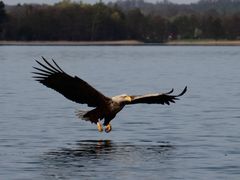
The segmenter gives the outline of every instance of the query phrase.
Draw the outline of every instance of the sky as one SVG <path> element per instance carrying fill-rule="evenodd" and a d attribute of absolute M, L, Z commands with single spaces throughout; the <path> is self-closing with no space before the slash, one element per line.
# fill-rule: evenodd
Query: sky
<path fill-rule="evenodd" d="M 23 3 L 37 3 L 41 4 L 44 3 L 53 4 L 60 1 L 61 0 L 2 0 L 5 4 L 12 5 L 20 3 L 22 4 Z M 169 0 L 172 2 L 182 4 L 187 4 L 196 2 L 199 0 Z M 94 3 L 100 0 L 82 0 L 82 2 L 89 3 Z M 154 2 L 161 1 L 163 0 L 145 0 L 145 2 Z M 107 2 L 111 1 L 113 2 L 117 0 L 102 0 L 103 2 Z M 75 0 L 77 1 L 79 0 Z"/>

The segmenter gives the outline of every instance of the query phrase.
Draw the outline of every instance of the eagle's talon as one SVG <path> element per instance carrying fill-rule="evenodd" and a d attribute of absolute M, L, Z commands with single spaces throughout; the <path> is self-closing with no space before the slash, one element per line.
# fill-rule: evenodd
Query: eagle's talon
<path fill-rule="evenodd" d="M 99 122 L 97 122 L 97 127 L 99 132 L 102 132 L 103 130 L 102 124 Z"/>
<path fill-rule="evenodd" d="M 112 130 L 111 124 L 108 124 L 105 129 L 105 132 L 108 133 Z"/>

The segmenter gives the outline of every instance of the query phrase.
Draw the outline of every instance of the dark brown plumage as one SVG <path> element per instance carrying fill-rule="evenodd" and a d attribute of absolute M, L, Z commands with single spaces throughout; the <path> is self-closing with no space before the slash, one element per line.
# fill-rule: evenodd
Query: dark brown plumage
<path fill-rule="evenodd" d="M 151 104 L 160 104 L 164 105 L 165 104 L 170 105 L 170 103 L 175 103 L 175 100 L 180 100 L 176 97 L 179 97 L 183 95 L 187 91 L 187 87 L 185 87 L 183 91 L 180 94 L 176 95 L 169 95 L 174 91 L 173 89 L 170 91 L 166 93 L 152 94 L 140 95 L 130 96 L 131 98 L 131 102 L 128 103 L 130 104 L 144 103 Z"/>
<path fill-rule="evenodd" d="M 79 118 L 89 121 L 98 125 L 98 130 L 102 132 L 102 127 L 100 123 L 100 120 L 104 119 L 104 125 L 107 126 L 105 130 L 107 132 L 111 132 L 111 127 L 110 122 L 122 108 L 126 105 L 136 104 L 140 103 L 153 104 L 166 104 L 175 103 L 175 101 L 187 91 L 187 86 L 179 95 L 171 95 L 173 89 L 166 93 L 161 93 L 141 95 L 136 95 L 130 96 L 125 94 L 112 97 L 113 98 L 107 97 L 83 80 L 76 76 L 71 76 L 64 72 L 53 59 L 51 64 L 42 56 L 44 63 L 37 61 L 35 61 L 39 64 L 40 68 L 36 67 L 33 67 L 35 70 L 33 78 L 41 83 L 46 86 L 55 90 L 60 93 L 67 98 L 77 103 L 86 104 L 90 107 L 94 107 L 95 108 L 89 111 L 85 111 L 79 110 L 77 114 Z"/>

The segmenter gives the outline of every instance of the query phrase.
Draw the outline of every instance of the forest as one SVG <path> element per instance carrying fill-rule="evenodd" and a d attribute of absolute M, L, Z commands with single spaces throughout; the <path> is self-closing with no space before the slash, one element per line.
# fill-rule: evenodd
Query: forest
<path fill-rule="evenodd" d="M 63 0 L 53 5 L 39 4 L 21 4 L 10 6 L 0 1 L 0 40 L 29 41 L 58 41 L 62 40 L 71 41 L 103 41 L 126 40 L 137 40 L 145 42 L 160 43 L 172 40 L 193 39 L 240 40 L 240 0 L 201 0 L 197 3 L 181 5 L 172 3 L 167 0 L 155 3 L 149 3 L 142 0 L 121 0 L 106 4 L 101 1 L 94 4 L 90 4 L 68 0 Z"/>

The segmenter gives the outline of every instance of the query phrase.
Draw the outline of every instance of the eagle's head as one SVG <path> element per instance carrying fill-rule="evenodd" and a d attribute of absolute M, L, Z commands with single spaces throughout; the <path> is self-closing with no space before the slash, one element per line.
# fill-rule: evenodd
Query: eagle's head
<path fill-rule="evenodd" d="M 112 97 L 112 101 L 113 101 L 120 104 L 124 104 L 130 102 L 132 101 L 130 100 L 132 100 L 130 96 L 126 94 L 121 94 L 123 95 L 119 95 Z"/>

